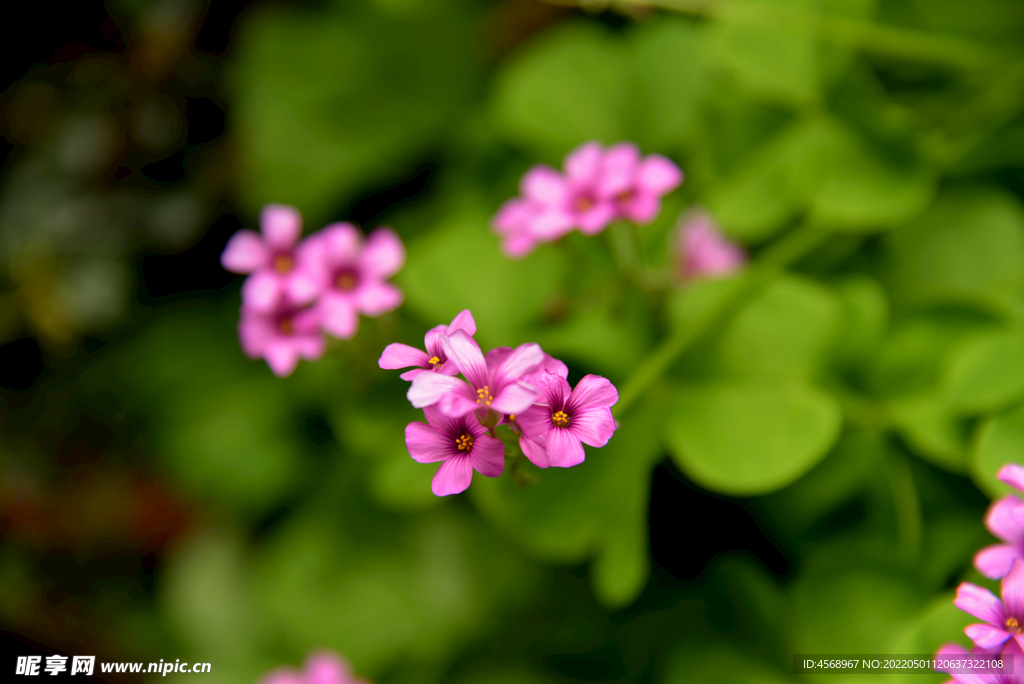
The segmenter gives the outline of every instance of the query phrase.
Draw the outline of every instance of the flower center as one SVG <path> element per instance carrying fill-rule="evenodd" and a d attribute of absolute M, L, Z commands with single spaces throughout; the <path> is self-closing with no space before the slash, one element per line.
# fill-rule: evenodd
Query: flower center
<path fill-rule="evenodd" d="M 285 335 L 293 335 L 295 331 L 294 323 L 291 317 L 287 316 L 281 318 L 278 324 L 278 328 L 281 333 Z"/>
<path fill-rule="evenodd" d="M 454 441 L 459 451 L 467 452 L 471 450 L 474 443 L 473 436 L 464 433 Z"/>
<path fill-rule="evenodd" d="M 632 199 L 633 195 L 633 189 L 628 189 L 618 193 L 615 197 L 616 201 L 622 203 L 627 202 Z"/>
<path fill-rule="evenodd" d="M 559 427 L 566 427 L 569 422 L 569 416 L 563 411 L 560 410 L 554 413 L 553 413 L 551 417 L 554 424 Z"/>
<path fill-rule="evenodd" d="M 1014 632 L 1017 634 L 1021 634 L 1022 632 L 1020 625 L 1018 621 L 1015 617 L 1008 617 L 1005 622 L 1005 625 L 1008 631 Z"/>
<path fill-rule="evenodd" d="M 480 404 L 482 403 L 488 406 L 490 406 L 493 400 L 493 397 L 489 390 L 489 386 L 485 386 L 482 388 L 477 390 L 478 399 L 476 403 Z"/>
<path fill-rule="evenodd" d="M 292 268 L 294 264 L 292 257 L 286 254 L 278 254 L 273 260 L 272 268 L 280 274 L 287 274 Z"/>
<path fill-rule="evenodd" d="M 585 212 L 591 209 L 595 204 L 594 200 L 591 198 L 586 196 L 582 196 L 576 199 L 576 208 L 578 212 Z"/>
<path fill-rule="evenodd" d="M 345 270 L 338 275 L 335 282 L 337 288 L 344 291 L 350 291 L 354 290 L 357 284 L 357 278 L 355 273 L 350 270 Z"/>
<path fill-rule="evenodd" d="M 434 370 L 439 369 L 443 365 L 439 357 L 435 355 L 430 358 L 428 362 Z"/>

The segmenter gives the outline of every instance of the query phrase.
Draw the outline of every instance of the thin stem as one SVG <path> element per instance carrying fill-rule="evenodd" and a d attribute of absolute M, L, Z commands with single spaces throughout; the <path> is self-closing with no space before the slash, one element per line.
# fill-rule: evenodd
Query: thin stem
<path fill-rule="evenodd" d="M 645 362 L 641 364 L 625 384 L 613 412 L 618 416 L 624 415 L 651 383 L 664 374 L 674 361 L 686 351 L 695 341 L 729 315 L 752 294 L 758 292 L 773 279 L 781 268 L 795 261 L 818 245 L 827 236 L 825 232 L 806 224 L 794 230 L 764 251 L 755 264 L 751 266 L 740 284 L 721 299 L 693 324 L 673 331 Z"/>

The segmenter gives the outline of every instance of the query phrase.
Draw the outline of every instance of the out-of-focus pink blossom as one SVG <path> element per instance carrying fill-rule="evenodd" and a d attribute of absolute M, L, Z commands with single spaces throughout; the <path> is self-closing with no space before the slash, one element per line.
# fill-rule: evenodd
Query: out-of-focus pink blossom
<path fill-rule="evenodd" d="M 270 673 L 261 679 L 258 684 L 366 684 L 366 682 L 354 678 L 345 662 L 334 654 L 326 652 L 318 652 L 310 655 L 307 660 L 304 668 L 301 672 L 286 668 L 281 668 Z"/>
<path fill-rule="evenodd" d="M 683 174 L 675 163 L 663 156 L 652 154 L 642 158 L 638 147 L 631 143 L 621 143 L 610 147 L 604 157 L 600 185 L 600 193 L 614 198 L 616 216 L 626 218 L 638 224 L 646 224 L 654 220 L 661 211 L 661 197 L 678 187 L 683 181 Z"/>
<path fill-rule="evenodd" d="M 243 305 L 238 330 L 242 349 L 250 358 L 264 358 L 273 372 L 280 377 L 286 377 L 294 371 L 300 359 L 314 360 L 323 355 L 326 340 L 320 330 L 319 314 L 315 307 L 297 304 L 285 298 L 279 301 L 272 309 L 265 311 Z"/>
<path fill-rule="evenodd" d="M 432 492 L 439 497 L 463 492 L 470 484 L 474 470 L 488 477 L 498 477 L 504 470 L 504 446 L 501 441 L 486 434 L 487 430 L 472 415 L 450 418 L 435 407 L 429 406 L 423 410 L 428 423 L 410 422 L 405 431 L 407 448 L 413 459 L 420 463 L 443 462 L 432 480 Z"/>
<path fill-rule="evenodd" d="M 538 467 L 570 467 L 583 462 L 585 458 L 583 443 L 596 447 L 604 446 L 617 428 L 610 409 L 618 400 L 617 390 L 607 379 L 594 375 L 586 375 L 573 390 L 564 377 L 554 372 L 535 373 L 531 378 L 542 395 L 538 403 L 517 415 L 515 419 L 522 431 L 520 445 L 525 455 Z"/>
<path fill-rule="evenodd" d="M 383 369 L 397 369 L 411 366 L 415 368 L 400 375 L 403 380 L 411 380 L 423 372 L 435 372 L 447 375 L 457 375 L 459 371 L 453 363 L 448 363 L 448 359 L 443 347 L 443 339 L 457 330 L 463 330 L 472 337 L 476 331 L 476 324 L 471 313 L 468 309 L 458 313 L 449 326 L 440 325 L 428 331 L 425 337 L 425 351 L 400 343 L 394 343 L 387 346 L 379 360 L 379 366 Z"/>
<path fill-rule="evenodd" d="M 684 218 L 679 237 L 679 253 L 683 278 L 692 279 L 703 277 L 727 275 L 741 268 L 746 262 L 746 255 L 741 248 L 725 239 L 719 231 L 710 215 L 703 212 L 695 212 Z"/>
<path fill-rule="evenodd" d="M 313 301 L 319 293 L 319 282 L 300 253 L 298 246 L 302 225 L 301 216 L 296 209 L 283 205 L 269 204 L 261 211 L 260 234 L 248 229 L 237 231 L 230 239 L 221 257 L 222 266 L 227 270 L 238 273 L 250 273 L 242 288 L 243 303 L 250 308 L 265 311 L 272 309 L 283 296 L 303 304 Z"/>
<path fill-rule="evenodd" d="M 985 523 L 990 532 L 1006 543 L 993 545 L 983 548 L 975 555 L 974 563 L 979 572 L 992 579 L 999 579 L 1007 573 L 1015 559 L 1024 559 L 1024 501 L 1012 494 L 993 502 L 985 518 Z M 1024 468 L 1016 464 L 1009 464 L 1000 469 L 997 478 L 1024 492 Z"/>
<path fill-rule="evenodd" d="M 343 339 L 351 338 L 357 330 L 359 313 L 374 317 L 398 307 L 403 299 L 402 291 L 385 281 L 400 270 L 405 261 L 405 251 L 402 242 L 390 228 L 382 227 L 375 229 L 364 242 L 357 228 L 349 223 L 336 223 L 326 227 L 303 244 L 301 251 L 303 259 L 308 260 L 322 291 L 317 306 L 322 328 L 333 336 Z"/>
<path fill-rule="evenodd" d="M 464 331 L 458 330 L 442 340 L 449 363 L 454 363 L 469 384 L 457 378 L 434 373 L 420 373 L 414 379 L 407 395 L 414 407 L 421 408 L 436 405 L 445 414 L 451 417 L 459 417 L 475 411 L 483 419 L 491 410 L 499 414 L 516 414 L 531 406 L 540 394 L 533 388 L 518 381 L 525 375 L 533 372 L 544 360 L 544 355 L 538 344 L 523 344 L 506 354 L 494 355 L 488 362 L 475 340 Z"/>

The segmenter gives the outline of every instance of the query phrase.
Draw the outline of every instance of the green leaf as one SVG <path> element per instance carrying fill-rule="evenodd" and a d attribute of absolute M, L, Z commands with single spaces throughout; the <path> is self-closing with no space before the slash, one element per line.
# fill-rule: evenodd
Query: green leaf
<path fill-rule="evenodd" d="M 878 282 L 870 277 L 858 275 L 847 277 L 835 284 L 835 291 L 841 305 L 841 314 L 838 333 L 834 337 L 833 356 L 838 363 L 844 366 L 854 365 L 867 359 L 876 352 L 885 334 L 889 316 L 889 306 L 886 292 Z"/>
<path fill-rule="evenodd" d="M 407 306 L 413 308 L 430 326 L 448 322 L 461 310 L 470 308 L 478 325 L 477 339 L 485 346 L 516 345 L 526 342 L 512 332 L 539 318 L 546 301 L 556 292 L 565 271 L 564 255 L 551 245 L 542 246 L 525 259 L 518 261 L 510 259 L 500 251 L 497 239 L 490 230 L 487 217 L 479 211 L 452 212 L 449 220 L 409 244 L 407 265 L 395 279 L 405 292 Z"/>
<path fill-rule="evenodd" d="M 1020 406 L 1005 414 L 991 418 L 983 423 L 978 431 L 971 462 L 971 475 L 980 488 L 994 498 L 1010 493 L 1019 494 L 1017 490 L 996 479 L 996 475 L 1003 466 L 1010 463 L 1024 464 L 1024 406 Z"/>
<path fill-rule="evenodd" d="M 919 394 L 902 396 L 886 403 L 894 424 L 918 454 L 935 465 L 950 471 L 960 473 L 965 472 L 968 462 L 968 446 L 965 428 L 957 413 L 951 408 L 946 397 L 938 392 L 926 392 Z"/>
<path fill-rule="evenodd" d="M 1024 392 L 1024 334 L 1017 332 L 1000 332 L 980 336 L 964 344 L 953 357 L 946 376 L 946 393 L 951 405 L 966 412 L 978 412 L 998 408 L 1019 398 Z"/>
<path fill-rule="evenodd" d="M 841 423 L 841 413 L 834 401 L 820 391 L 800 385 L 761 385 L 716 383 L 681 390 L 666 427 L 671 453 L 682 470 L 697 483 L 713 491 L 742 496 L 765 494 L 783 487 L 797 479 L 823 458 L 837 437 Z"/>
<path fill-rule="evenodd" d="M 902 303 L 913 305 L 952 303 L 979 305 L 990 309 L 1003 310 L 1010 299 L 1019 296 L 1024 279 L 1024 214 L 1016 200 L 996 189 L 966 188 L 946 191 L 928 211 L 912 224 L 886 237 L 890 278 L 894 293 Z"/>
<path fill-rule="evenodd" d="M 732 647 L 721 644 L 701 645 L 697 647 L 691 644 L 677 649 L 669 659 L 661 684 L 688 684 L 692 682 L 701 682 L 701 684 L 732 684 L 736 682 L 747 684 L 790 684 L 796 681 L 793 677 L 751 655 Z"/>
<path fill-rule="evenodd" d="M 556 327 L 546 329 L 538 334 L 537 340 L 547 352 L 557 358 L 582 362 L 589 370 L 613 378 L 627 377 L 630 371 L 637 366 L 650 346 L 650 333 L 644 328 L 648 321 L 642 314 L 627 318 L 628 312 L 621 312 L 617 317 L 611 313 L 608 306 L 598 306 L 580 312 Z"/>
<path fill-rule="evenodd" d="M 497 126 L 510 139 L 528 146 L 549 160 L 590 139 L 596 139 L 609 144 L 621 140 L 623 133 L 623 107 L 629 74 L 629 63 L 623 42 L 592 24 L 580 22 L 560 27 L 547 33 L 507 63 L 498 76 L 492 110 Z"/>

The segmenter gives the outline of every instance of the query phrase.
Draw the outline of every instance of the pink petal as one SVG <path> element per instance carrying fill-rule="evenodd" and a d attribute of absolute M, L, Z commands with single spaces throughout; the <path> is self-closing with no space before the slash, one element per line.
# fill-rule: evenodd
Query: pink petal
<path fill-rule="evenodd" d="M 445 331 L 450 334 L 457 330 L 463 330 L 471 336 L 475 335 L 477 328 L 474 318 L 470 310 L 466 309 L 457 314 Z"/>
<path fill-rule="evenodd" d="M 1006 642 L 1012 635 L 1009 633 L 988 624 L 974 624 L 967 626 L 964 630 L 965 634 L 976 644 L 981 647 L 987 649 L 992 649 Z"/>
<path fill-rule="evenodd" d="M 550 467 L 571 467 L 582 463 L 585 459 L 585 452 L 579 439 L 568 429 L 554 427 L 549 432 L 547 437 L 546 446 Z"/>
<path fill-rule="evenodd" d="M 456 386 L 454 390 L 441 398 L 437 405 L 444 414 L 451 417 L 460 417 L 477 410 L 481 408 L 479 399 L 476 393 L 467 383 L 459 381 L 459 385 Z"/>
<path fill-rule="evenodd" d="M 651 222 L 659 215 L 661 208 L 661 201 L 657 195 L 645 193 L 636 192 L 627 199 L 619 204 L 620 209 L 625 217 L 637 224 L 645 225 Z"/>
<path fill-rule="evenodd" d="M 537 391 L 520 383 L 512 383 L 503 387 L 492 402 L 490 408 L 500 413 L 509 414 L 518 414 L 533 405 L 540 396 Z"/>
<path fill-rule="evenodd" d="M 281 278 L 269 270 L 260 270 L 248 277 L 243 284 L 241 291 L 242 299 L 244 305 L 258 311 L 267 312 L 273 309 L 280 301 L 283 285 Z"/>
<path fill-rule="evenodd" d="M 319 233 L 319 244 L 323 251 L 323 259 L 330 267 L 347 266 L 354 266 L 359 256 L 361 239 L 359 231 L 353 224 L 346 222 L 339 222 L 327 226 Z"/>
<path fill-rule="evenodd" d="M 1024 544 L 1024 526 L 1018 516 L 1024 513 L 1024 502 L 1014 496 L 1005 496 L 992 503 L 986 515 L 985 524 L 988 530 L 1005 542 L 1012 544 Z"/>
<path fill-rule="evenodd" d="M 547 453 L 543 445 L 533 440 L 527 438 L 524 436 L 520 438 L 519 444 L 524 455 L 536 466 L 542 468 L 549 468 L 549 461 Z"/>
<path fill-rule="evenodd" d="M 587 235 L 592 235 L 603 231 L 616 217 L 617 211 L 614 203 L 610 201 L 600 201 L 591 208 L 577 217 L 577 221 L 581 231 Z"/>
<path fill-rule="evenodd" d="M 311 334 L 298 335 L 293 338 L 293 344 L 300 357 L 311 361 L 319 359 L 324 353 L 326 346 L 326 342 L 323 336 L 319 333 Z"/>
<path fill-rule="evenodd" d="M 290 300 L 298 304 L 305 304 L 311 302 L 321 294 L 323 282 L 311 269 L 294 269 L 285 280 L 285 289 Z"/>
<path fill-rule="evenodd" d="M 571 388 L 565 378 L 558 374 L 549 372 L 535 374 L 530 378 L 541 394 L 539 402 L 555 410 L 559 410 L 564 407 L 571 394 Z"/>
<path fill-rule="evenodd" d="M 553 427 L 551 420 L 551 412 L 549 408 L 536 405 L 516 415 L 516 420 L 523 432 L 523 439 L 534 441 L 541 445 L 546 444 L 547 434 Z M 547 459 L 545 454 L 545 464 Z"/>
<path fill-rule="evenodd" d="M 466 379 L 476 388 L 482 388 L 488 383 L 486 362 L 477 342 L 463 330 L 456 330 L 442 341 L 445 354 L 449 361 L 453 362 Z"/>
<path fill-rule="evenodd" d="M 401 304 L 403 297 L 402 291 L 388 283 L 370 282 L 359 286 L 353 294 L 356 308 L 364 314 L 373 317 L 396 308 Z"/>
<path fill-rule="evenodd" d="M 401 343 L 392 343 L 385 348 L 379 360 L 379 367 L 383 369 L 396 369 L 410 367 L 416 367 L 423 368 L 429 366 L 429 356 L 423 351 Z"/>
<path fill-rule="evenodd" d="M 304 671 L 306 676 L 305 684 L 347 684 L 350 680 L 349 670 L 345 663 L 333 654 L 322 652 L 313 654 L 307 659 Z"/>
<path fill-rule="evenodd" d="M 437 471 L 432 481 L 432 492 L 438 496 L 446 496 L 462 492 L 471 484 L 473 469 L 472 460 L 469 455 L 452 456 L 445 460 Z"/>
<path fill-rule="evenodd" d="M 531 220 L 536 211 L 532 202 L 517 197 L 506 201 L 499 209 L 492 222 L 493 226 L 499 233 L 507 234 L 521 231 L 527 222 Z"/>
<path fill-rule="evenodd" d="M 249 273 L 266 265 L 268 258 L 268 252 L 257 233 L 251 230 L 239 230 L 230 238 L 221 257 L 221 264 L 226 270 L 237 273 Z"/>
<path fill-rule="evenodd" d="M 596 181 L 600 172 L 604 153 L 601 144 L 595 141 L 591 141 L 582 145 L 568 155 L 563 163 L 568 177 L 576 187 L 591 185 Z"/>
<path fill-rule="evenodd" d="M 1014 487 L 1019 490 L 1024 491 L 1024 467 L 1017 464 L 1007 464 L 1001 468 L 997 475 L 998 479 Z"/>
<path fill-rule="evenodd" d="M 528 226 L 528 237 L 533 240 L 546 242 L 557 240 L 572 230 L 575 224 L 575 217 L 560 205 L 551 205 L 538 212 Z"/>
<path fill-rule="evenodd" d="M 401 269 L 407 256 L 402 241 L 392 229 L 387 227 L 377 227 L 368 237 L 358 260 L 360 273 L 366 278 L 374 280 L 387 280 Z"/>
<path fill-rule="evenodd" d="M 456 391 L 459 386 L 465 386 L 465 382 L 457 378 L 435 373 L 424 373 L 416 376 L 407 393 L 407 397 L 414 408 L 422 408 L 436 404 L 446 395 Z"/>
<path fill-rule="evenodd" d="M 611 382 L 602 376 L 590 374 L 585 376 L 578 382 L 569 399 L 569 405 L 575 408 L 582 408 L 594 406 L 613 406 L 618 400 L 617 390 Z"/>
<path fill-rule="evenodd" d="M 471 453 L 473 468 L 478 472 L 487 477 L 496 477 L 502 474 L 504 467 L 504 445 L 500 440 L 485 435 L 474 438 L 474 443 Z"/>
<path fill-rule="evenodd" d="M 986 547 L 977 552 L 974 558 L 974 565 L 983 575 L 991 579 L 998 579 L 1006 575 L 1015 559 L 1024 558 L 1021 552 L 1014 546 L 1000 544 Z"/>
<path fill-rule="evenodd" d="M 609 408 L 605 407 L 593 407 L 580 409 L 573 413 L 570 425 L 568 427 L 583 443 L 595 447 L 604 447 L 616 429 L 615 421 Z"/>
<path fill-rule="evenodd" d="M 564 380 L 568 375 L 568 369 L 565 363 L 545 353 L 544 356 L 544 360 L 538 369 L 538 372 L 542 372 L 546 371 L 560 375 Z"/>
<path fill-rule="evenodd" d="M 646 193 L 657 195 L 664 195 L 679 186 L 683 181 L 683 174 L 677 165 L 667 158 L 657 154 L 647 155 L 641 164 L 637 177 L 637 186 Z"/>
<path fill-rule="evenodd" d="M 1016 560 L 1012 562 L 1010 570 L 1001 580 L 1001 589 L 1002 601 L 1005 606 L 1006 615 L 1015 617 L 1020 622 L 1024 622 L 1024 560 Z"/>
<path fill-rule="evenodd" d="M 544 360 L 544 354 L 539 345 L 532 343 L 527 343 L 519 346 L 506 357 L 495 370 L 492 376 L 495 385 L 500 386 L 506 383 L 518 380 L 524 375 L 533 372 Z"/>
<path fill-rule="evenodd" d="M 511 347 L 503 346 L 505 347 L 497 347 L 490 350 L 485 354 L 485 362 L 489 372 L 492 376 L 501 364 L 511 355 L 513 351 Z"/>
<path fill-rule="evenodd" d="M 254 312 L 243 309 L 238 328 L 240 344 L 244 353 L 251 358 L 261 358 L 266 345 L 276 336 L 276 330 L 267 317 Z"/>
<path fill-rule="evenodd" d="M 968 582 L 963 582 L 958 586 L 954 606 L 980 619 L 993 624 L 1002 624 L 1005 616 L 1003 602 L 988 590 Z"/>
<path fill-rule="evenodd" d="M 426 369 L 420 368 L 415 368 L 399 375 L 400 379 L 407 381 L 411 381 L 418 375 L 422 373 L 430 373 L 431 371 Z"/>
<path fill-rule="evenodd" d="M 536 246 L 539 242 L 534 236 L 523 233 L 510 236 L 502 241 L 502 251 L 511 258 L 517 259 L 527 256 Z"/>
<path fill-rule="evenodd" d="M 349 339 L 355 335 L 358 327 L 358 314 L 354 305 L 349 297 L 331 294 L 323 296 L 319 301 L 317 307 L 320 313 L 320 319 L 322 328 L 333 336 L 340 339 Z"/>
<path fill-rule="evenodd" d="M 542 165 L 537 165 L 530 169 L 523 177 L 521 182 L 522 192 L 529 200 L 547 205 L 561 204 L 565 202 L 569 194 L 569 188 L 566 179 L 552 168 Z"/>
<path fill-rule="evenodd" d="M 633 143 L 620 143 L 609 148 L 604 158 L 601 177 L 597 187 L 597 194 L 602 197 L 611 198 L 622 193 L 632 190 L 640 163 L 640 151 Z"/>
<path fill-rule="evenodd" d="M 406 426 L 405 435 L 407 449 L 414 460 L 421 463 L 427 463 L 441 461 L 452 456 L 453 444 L 447 437 L 431 426 L 420 422 L 411 422 Z"/>
<path fill-rule="evenodd" d="M 261 211 L 260 228 L 268 246 L 274 249 L 287 249 L 293 246 L 298 240 L 301 234 L 301 214 L 294 208 L 289 206 L 274 204 L 268 204 Z"/>
<path fill-rule="evenodd" d="M 279 377 L 287 377 L 294 371 L 298 364 L 299 358 L 299 354 L 295 348 L 290 342 L 280 339 L 270 340 L 264 352 L 264 357 L 272 371 Z"/>

